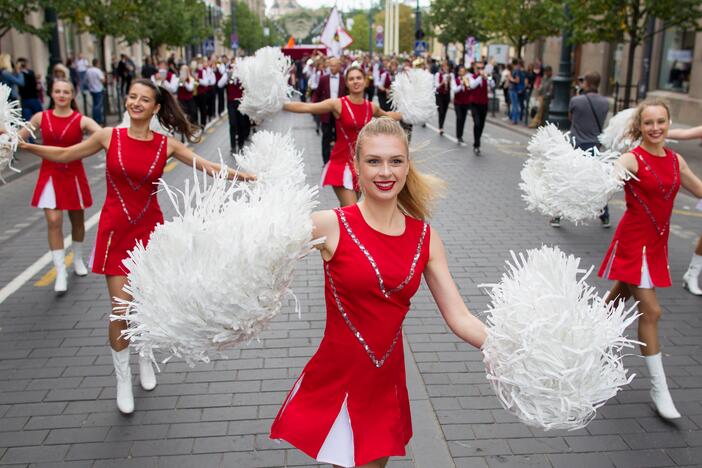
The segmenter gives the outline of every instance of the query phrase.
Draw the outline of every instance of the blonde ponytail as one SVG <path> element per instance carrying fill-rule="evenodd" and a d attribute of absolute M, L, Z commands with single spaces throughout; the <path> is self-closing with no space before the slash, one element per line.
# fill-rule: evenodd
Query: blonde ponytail
<path fill-rule="evenodd" d="M 409 168 L 405 184 L 398 196 L 398 205 L 402 212 L 416 219 L 425 220 L 430 217 L 436 199 L 441 195 L 445 186 L 445 182 L 437 176 L 421 173 L 416 167 L 414 162 L 410 157 Z M 358 136 L 355 149 L 356 162 L 360 162 L 360 156 L 364 140 L 372 136 L 383 135 L 395 136 L 402 141 L 409 156 L 409 145 L 407 135 L 399 123 L 387 116 L 373 119 L 363 127 Z"/>

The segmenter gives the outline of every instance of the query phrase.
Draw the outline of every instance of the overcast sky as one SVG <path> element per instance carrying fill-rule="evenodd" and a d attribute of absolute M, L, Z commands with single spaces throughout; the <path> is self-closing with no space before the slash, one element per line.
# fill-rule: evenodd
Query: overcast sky
<path fill-rule="evenodd" d="M 329 6 L 338 5 L 342 10 L 346 10 L 356 8 L 368 8 L 372 1 L 374 5 L 378 5 L 380 1 L 376 0 L 301 0 L 297 0 L 300 5 L 306 8 L 315 8 L 323 6 Z M 419 0 L 420 6 L 428 6 L 431 0 Z M 404 1 L 409 5 L 416 5 L 416 0 L 408 0 Z M 266 0 L 267 7 L 271 6 L 274 0 Z"/>

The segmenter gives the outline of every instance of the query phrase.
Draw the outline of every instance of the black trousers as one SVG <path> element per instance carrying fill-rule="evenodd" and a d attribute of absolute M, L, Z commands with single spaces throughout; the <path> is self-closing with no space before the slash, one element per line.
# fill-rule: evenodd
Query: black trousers
<path fill-rule="evenodd" d="M 206 92 L 206 108 L 207 116 L 211 119 L 215 117 L 216 107 L 216 90 L 212 87 Z"/>
<path fill-rule="evenodd" d="M 456 116 L 456 137 L 460 140 L 462 140 L 466 120 L 469 107 L 469 104 L 454 104 Z"/>
<path fill-rule="evenodd" d="M 366 86 L 365 91 L 366 99 L 372 102 L 375 94 L 375 86 L 372 85 L 367 87 Z"/>
<path fill-rule="evenodd" d="M 241 113 L 238 109 L 240 102 L 238 101 L 228 101 L 227 106 L 229 126 L 230 142 L 230 150 L 233 152 L 242 149 L 249 136 L 251 128 L 249 117 Z"/>
<path fill-rule="evenodd" d="M 206 126 L 208 118 L 207 109 L 207 97 L 205 93 L 199 92 L 194 98 L 195 102 L 199 115 L 199 120 L 200 124 L 203 128 Z"/>
<path fill-rule="evenodd" d="M 473 134 L 474 138 L 473 147 L 480 148 L 480 142 L 484 127 L 488 110 L 488 104 L 478 104 L 474 103 L 470 105 L 471 114 L 473 121 Z"/>
<path fill-rule="evenodd" d="M 450 93 L 441 94 L 437 93 L 436 96 L 436 101 L 438 109 L 439 127 L 441 129 L 443 129 L 450 101 Z"/>
<path fill-rule="evenodd" d="M 387 91 L 384 91 L 378 90 L 377 94 L 378 96 L 379 106 L 382 110 L 386 111 L 390 111 L 391 110 L 391 106 L 388 97 Z"/>
<path fill-rule="evenodd" d="M 198 121 L 198 112 L 197 107 L 195 103 L 195 98 L 188 100 L 179 100 L 180 105 L 183 111 L 188 118 L 191 124 L 197 125 Z"/>
<path fill-rule="evenodd" d="M 220 115 L 224 112 L 227 103 L 225 94 L 225 90 L 226 89 L 217 87 L 216 95 L 217 97 L 217 114 Z"/>
<path fill-rule="evenodd" d="M 322 130 L 322 157 L 325 165 L 329 160 L 332 146 L 336 138 L 335 129 L 335 118 L 331 115 L 328 122 L 321 122 Z"/>

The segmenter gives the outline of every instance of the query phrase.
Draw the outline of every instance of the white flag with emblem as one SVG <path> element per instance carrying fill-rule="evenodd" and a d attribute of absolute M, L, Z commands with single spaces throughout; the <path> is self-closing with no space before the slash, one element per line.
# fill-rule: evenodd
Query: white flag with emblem
<path fill-rule="evenodd" d="M 347 31 L 345 30 L 341 15 L 335 6 L 330 13 L 321 36 L 321 43 L 327 46 L 331 51 L 331 55 L 338 56 L 341 54 L 341 50 L 348 47 L 353 41 L 353 39 Z"/>

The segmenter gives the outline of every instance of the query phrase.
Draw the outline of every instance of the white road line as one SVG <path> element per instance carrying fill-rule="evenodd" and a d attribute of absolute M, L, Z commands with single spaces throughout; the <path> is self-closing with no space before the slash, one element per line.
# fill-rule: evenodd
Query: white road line
<path fill-rule="evenodd" d="M 46 252 L 46 253 L 26 269 L 0 290 L 0 305 L 12 294 L 18 290 L 51 262 L 51 252 Z M 87 231 L 96 225 L 99 219 L 100 212 L 97 212 L 85 222 L 85 230 Z M 64 247 L 66 248 L 70 246 L 72 242 L 70 234 L 64 238 Z"/>
<path fill-rule="evenodd" d="M 458 140 L 454 137 L 446 133 L 444 133 L 443 136 L 449 140 L 455 142 L 453 143 L 458 143 Z M 435 127 L 430 124 L 426 124 L 426 128 L 428 128 L 433 131 L 437 133 L 439 133 L 439 129 Z"/>

